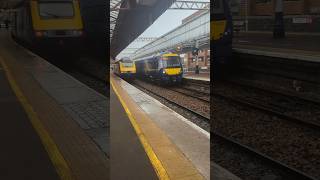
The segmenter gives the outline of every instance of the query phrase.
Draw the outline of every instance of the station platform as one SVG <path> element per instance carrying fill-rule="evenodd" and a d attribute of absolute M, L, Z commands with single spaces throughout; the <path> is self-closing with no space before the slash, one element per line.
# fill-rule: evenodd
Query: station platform
<path fill-rule="evenodd" d="M 235 33 L 233 41 L 233 48 L 234 52 L 256 55 L 268 56 L 273 57 L 298 60 L 314 62 L 320 62 L 320 48 L 319 44 L 320 38 L 320 33 L 315 34 L 295 33 L 287 33 L 286 38 L 282 39 L 274 39 L 272 33 L 273 32 L 240 32 L 239 34 Z"/>
<path fill-rule="evenodd" d="M 116 92 L 116 97 L 111 93 L 111 103 L 114 101 L 113 98 L 120 99 L 122 106 L 120 108 L 125 109 L 127 117 L 123 119 L 117 118 L 122 114 L 111 111 L 111 127 L 112 144 L 116 144 L 112 138 L 120 136 L 120 133 L 114 136 L 113 129 L 118 127 L 115 121 L 126 121 L 131 123 L 131 126 L 121 129 L 114 130 L 124 132 L 134 130 L 138 137 L 147 157 L 158 177 L 166 177 L 170 179 L 210 179 L 210 137 L 209 133 L 197 126 L 148 95 L 144 93 L 130 84 L 111 73 L 110 75 L 111 79 L 112 91 Z M 111 146 L 111 154 L 115 151 Z M 114 161 L 112 155 L 111 159 L 112 165 Z M 110 109 L 118 108 L 116 105 Z M 111 166 L 111 175 L 113 171 Z M 114 157 L 119 159 L 119 156 Z M 128 137 L 121 137 L 122 139 Z"/>
<path fill-rule="evenodd" d="M 1 122 L 0 139 L 2 143 L 0 158 L 2 162 L 0 168 L 2 172 L 0 176 L 1 179 L 44 179 L 53 180 L 58 179 L 58 175 L 39 137 L 33 127 L 26 112 L 25 112 L 21 103 L 21 99 L 19 100 L 12 89 L 10 83 L 7 79 L 4 66 L 1 64 L 2 59 L 0 59 L 0 106 Z"/>
<path fill-rule="evenodd" d="M 189 71 L 190 72 L 185 72 L 183 76 L 183 78 L 187 79 L 191 79 L 205 81 L 210 81 L 210 73 L 208 72 L 200 72 L 199 74 L 195 74 L 195 72 Z"/>
<path fill-rule="evenodd" d="M 1 139 L 3 143 L 1 157 L 2 162 L 1 169 L 3 173 L 0 175 L 1 179 L 74 179 L 85 180 L 89 179 L 104 180 L 109 178 L 109 169 L 108 132 L 109 124 L 106 119 L 107 115 L 107 98 L 101 95 L 49 63 L 40 57 L 22 47 L 13 41 L 8 32 L 0 31 L 0 55 L 1 67 L 0 74 L 1 82 L 0 97 L 1 115 L 0 119 L 3 120 L 3 127 Z M 15 172 L 14 176 L 23 176 L 23 178 L 2 178 L 7 167 L 9 172 Z M 15 96 L 13 96 L 3 75 L 4 69 L 12 90 L 15 92 Z M 5 119 L 11 117 L 10 121 Z M 17 97 L 18 101 L 14 97 Z"/>

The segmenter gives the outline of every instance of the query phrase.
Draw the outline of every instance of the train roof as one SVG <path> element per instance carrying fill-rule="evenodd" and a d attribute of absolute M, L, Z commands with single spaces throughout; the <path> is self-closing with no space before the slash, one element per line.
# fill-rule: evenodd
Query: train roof
<path fill-rule="evenodd" d="M 168 52 L 163 52 L 153 55 L 145 57 L 135 60 L 136 61 L 138 61 L 152 58 L 157 57 L 167 57 L 174 56 L 178 57 L 180 56 L 176 53 Z"/>
<path fill-rule="evenodd" d="M 128 57 L 122 57 L 121 59 L 114 61 L 117 62 L 132 62 L 132 60 Z"/>

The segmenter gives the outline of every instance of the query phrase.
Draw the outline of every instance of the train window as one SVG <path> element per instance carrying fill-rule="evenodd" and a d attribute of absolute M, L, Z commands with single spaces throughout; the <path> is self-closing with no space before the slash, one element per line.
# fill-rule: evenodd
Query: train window
<path fill-rule="evenodd" d="M 132 67 L 133 66 L 133 62 L 124 62 L 121 64 L 125 67 Z"/>
<path fill-rule="evenodd" d="M 74 16 L 74 12 L 73 3 L 69 1 L 61 1 L 53 2 L 55 1 L 50 1 L 48 2 L 39 2 L 39 13 L 42 18 L 49 18 L 47 19 L 56 18 L 69 18 Z"/>
<path fill-rule="evenodd" d="M 224 8 L 222 0 L 214 0 L 213 3 L 213 12 L 212 10 L 213 14 L 223 14 L 224 12 Z"/>
<path fill-rule="evenodd" d="M 180 67 L 181 65 L 180 61 L 178 56 L 167 56 L 169 57 L 165 57 L 161 58 L 163 59 L 162 61 L 163 67 Z"/>

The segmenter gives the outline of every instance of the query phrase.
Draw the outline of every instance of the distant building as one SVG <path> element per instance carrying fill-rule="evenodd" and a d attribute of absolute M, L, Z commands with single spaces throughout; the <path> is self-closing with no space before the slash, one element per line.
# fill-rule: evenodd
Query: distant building
<path fill-rule="evenodd" d="M 201 71 L 210 71 L 210 48 L 203 48 L 205 49 L 200 49 L 198 55 L 198 63 Z M 194 71 L 196 66 L 196 59 L 192 54 L 191 52 L 187 52 L 185 55 L 184 60 L 184 67 L 189 71 Z"/>
<path fill-rule="evenodd" d="M 232 10 L 234 22 L 236 26 L 242 30 L 245 30 L 245 20 L 248 19 L 248 31 L 261 31 L 272 30 L 274 21 L 273 17 L 274 15 L 275 4 L 276 0 L 229 0 L 229 4 Z M 285 25 L 286 31 L 297 32 L 320 32 L 320 0 L 283 0 L 284 4 Z"/>
<path fill-rule="evenodd" d="M 199 47 L 198 58 L 198 64 L 200 68 L 200 71 L 210 71 L 210 48 L 209 46 L 207 47 Z M 184 61 L 183 67 L 184 65 L 185 70 L 190 71 L 194 71 L 196 66 L 196 60 L 195 56 L 193 56 L 191 51 L 184 53 L 184 58 L 183 63 Z M 207 10 L 199 10 L 201 11 L 197 11 L 191 15 L 182 20 L 182 24 L 183 24 L 192 20 L 200 15 L 206 11 Z"/>

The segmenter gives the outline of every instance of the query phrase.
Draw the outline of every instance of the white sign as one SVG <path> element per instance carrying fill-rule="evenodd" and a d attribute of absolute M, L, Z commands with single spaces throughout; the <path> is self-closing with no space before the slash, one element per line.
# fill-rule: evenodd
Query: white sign
<path fill-rule="evenodd" d="M 235 21 L 234 20 L 233 25 L 238 26 L 243 26 L 244 25 L 244 21 Z"/>
<path fill-rule="evenodd" d="M 296 24 L 308 24 L 312 23 L 312 18 L 310 17 L 296 17 L 298 18 L 293 18 L 293 23 Z"/>

